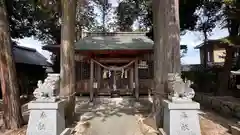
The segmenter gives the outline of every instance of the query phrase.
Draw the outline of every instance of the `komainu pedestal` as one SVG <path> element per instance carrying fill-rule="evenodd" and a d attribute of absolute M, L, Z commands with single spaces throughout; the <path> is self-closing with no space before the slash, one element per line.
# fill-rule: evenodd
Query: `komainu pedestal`
<path fill-rule="evenodd" d="M 174 103 L 169 100 L 163 100 L 164 112 L 164 121 L 163 128 L 167 135 L 201 135 L 200 129 L 200 125 L 198 111 L 200 108 L 200 107 L 199 103 L 195 102 L 184 103 L 178 104 L 180 103 Z"/>
<path fill-rule="evenodd" d="M 60 135 L 65 129 L 64 102 L 62 101 L 48 103 L 46 102 L 41 103 L 39 102 L 34 101 L 30 103 L 29 102 L 28 106 L 30 113 L 29 121 L 27 129 L 27 135 Z"/>
<path fill-rule="evenodd" d="M 180 74 L 176 73 L 169 73 L 168 76 L 168 99 L 163 100 L 164 114 L 164 121 L 163 128 L 167 135 L 201 135 L 200 126 L 199 116 L 198 113 L 200 108 L 200 104 L 196 102 L 195 103 L 192 99 L 195 95 L 194 89 L 190 88 L 190 82 L 185 83 L 181 78 Z"/>

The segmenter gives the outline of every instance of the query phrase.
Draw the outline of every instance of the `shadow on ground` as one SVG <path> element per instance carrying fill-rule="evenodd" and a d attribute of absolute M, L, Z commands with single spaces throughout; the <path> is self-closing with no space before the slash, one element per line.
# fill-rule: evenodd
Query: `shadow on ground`
<path fill-rule="evenodd" d="M 97 98 L 91 103 L 88 98 L 80 97 L 76 99 L 76 118 L 77 116 L 75 123 L 70 127 L 74 128 L 78 128 L 77 130 L 85 130 L 84 128 L 88 128 L 91 130 L 89 134 L 93 134 L 96 135 L 98 134 L 119 135 L 123 134 L 128 135 L 137 133 L 140 135 L 139 127 L 138 122 L 137 124 L 138 118 L 135 116 L 140 116 L 144 117 L 148 116 L 151 112 L 152 104 L 148 98 L 149 97 L 143 97 L 138 100 L 134 98 L 128 97 L 112 98 L 108 98 L 100 97 L 102 98 Z M 83 127 L 75 126 L 80 123 L 85 123 Z M 78 129 L 82 127 L 84 129 Z"/>

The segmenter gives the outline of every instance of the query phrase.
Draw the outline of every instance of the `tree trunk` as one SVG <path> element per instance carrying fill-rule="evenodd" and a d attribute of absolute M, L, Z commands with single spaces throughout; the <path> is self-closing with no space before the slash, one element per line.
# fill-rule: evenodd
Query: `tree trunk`
<path fill-rule="evenodd" d="M 166 16 L 166 12 L 165 14 L 166 9 L 165 7 L 166 1 L 164 0 L 153 0 L 153 20 L 154 40 L 154 86 L 153 95 L 154 93 L 153 100 L 153 112 L 156 123 L 158 127 L 162 127 L 163 123 L 163 109 L 161 104 L 161 100 L 164 98 L 165 94 L 164 90 L 165 90 L 167 82 L 168 64 L 168 48 L 167 44 L 164 44 L 164 38 L 166 38 L 167 37 L 163 35 L 167 32 L 166 31 L 165 27 L 167 23 Z"/>
<path fill-rule="evenodd" d="M 62 0 L 62 16 L 61 37 L 61 66 L 60 64 L 61 68 L 60 74 L 61 78 L 60 87 L 60 94 L 61 96 L 65 96 L 67 97 L 67 101 L 65 109 L 66 121 L 67 125 L 71 123 L 73 119 L 75 107 L 75 94 L 74 96 L 75 90 L 75 61 L 74 57 L 75 53 L 74 41 L 75 37 L 75 30 L 76 4 L 76 0 Z"/>
<path fill-rule="evenodd" d="M 0 72 L 1 86 L 3 98 L 3 106 L 4 114 L 3 118 L 4 120 L 5 128 L 10 129 L 20 128 L 22 126 L 23 122 L 21 111 L 21 106 L 20 101 L 19 90 L 18 86 L 16 73 L 15 64 L 13 60 L 12 49 L 10 36 L 7 18 L 7 14 L 5 6 L 4 0 L 0 0 L 0 52 Z"/>
<path fill-rule="evenodd" d="M 160 102 L 166 97 L 167 83 L 167 76 L 169 72 L 180 73 L 181 69 L 180 58 L 180 37 L 179 14 L 179 5 L 178 0 L 153 0 L 153 12 L 154 44 L 154 86 L 153 111 L 156 116 L 155 117 L 158 127 L 162 127 L 163 123 L 163 108 Z"/>
<path fill-rule="evenodd" d="M 217 95 L 225 95 L 227 90 L 228 90 L 228 85 L 230 74 L 230 70 L 231 72 L 233 58 L 234 48 L 232 47 L 227 47 L 226 49 L 226 53 L 224 65 L 224 69 L 222 70 L 224 70 L 222 74 L 220 74 L 219 79 L 218 77 L 220 84 L 219 82 L 219 87 L 217 93 Z"/>
<path fill-rule="evenodd" d="M 203 46 L 204 51 L 203 64 L 204 68 L 207 68 L 208 64 L 208 54 L 207 43 L 208 37 L 207 36 L 207 32 L 205 31 L 203 31 L 204 37 L 204 48 Z"/>
<path fill-rule="evenodd" d="M 106 0 L 104 0 L 103 8 L 102 15 L 102 21 L 103 29 L 103 33 L 106 33 L 106 4 L 105 6 L 106 1 L 105 3 Z"/>
<path fill-rule="evenodd" d="M 218 81 L 219 83 L 219 87 L 217 93 L 219 95 L 224 95 L 226 94 L 226 90 L 228 90 L 229 79 L 230 73 L 232 66 L 233 58 L 233 54 L 235 50 L 231 46 L 227 46 L 229 47 L 226 47 L 226 55 L 224 64 L 224 68 L 223 68 L 224 70 Z M 239 23 L 235 20 L 231 19 L 229 23 L 228 21 L 230 27 L 229 30 L 229 36 L 235 38 L 236 38 L 237 35 L 238 37 L 239 31 Z"/>
<path fill-rule="evenodd" d="M 180 56 L 181 58 L 180 49 L 180 34 L 179 9 L 179 1 L 177 0 L 168 0 L 166 3 L 166 15 L 167 23 L 166 21 L 167 26 L 165 27 L 167 32 L 165 42 L 166 45 L 169 46 L 169 53 L 171 53 L 169 57 L 170 57 L 169 69 L 170 71 L 168 72 L 176 73 L 180 73 L 181 71 L 181 65 Z"/>

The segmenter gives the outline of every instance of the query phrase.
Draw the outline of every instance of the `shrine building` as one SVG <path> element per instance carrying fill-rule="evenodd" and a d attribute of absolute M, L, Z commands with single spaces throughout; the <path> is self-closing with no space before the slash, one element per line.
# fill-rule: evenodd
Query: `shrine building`
<path fill-rule="evenodd" d="M 121 96 L 133 96 L 137 98 L 142 95 L 146 95 L 150 93 L 153 87 L 153 41 L 146 36 L 146 33 L 140 32 L 116 32 L 112 33 L 86 33 L 86 36 L 76 42 L 75 43 L 75 52 L 76 84 L 76 93 L 83 95 L 89 95 L 91 100 L 95 97 L 103 95 L 106 96 L 110 95 L 113 93 L 117 93 Z M 57 55 L 61 54 L 60 53 L 60 45 L 48 45 L 43 47 L 43 49 L 50 51 Z"/>

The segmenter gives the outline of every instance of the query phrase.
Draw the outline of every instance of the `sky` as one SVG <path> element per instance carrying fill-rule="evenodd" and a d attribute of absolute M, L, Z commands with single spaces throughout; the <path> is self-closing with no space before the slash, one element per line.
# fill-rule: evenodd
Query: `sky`
<path fill-rule="evenodd" d="M 192 32 L 188 31 L 184 36 L 181 36 L 181 39 L 180 44 L 186 45 L 188 46 L 188 50 L 186 55 L 181 59 L 182 64 L 200 64 L 200 60 L 199 51 L 198 49 L 194 49 L 194 47 L 202 43 L 203 41 L 203 37 L 201 33 L 199 32 Z M 42 49 L 43 44 L 39 41 L 38 40 L 33 38 L 34 37 L 29 37 L 31 38 L 26 38 L 18 40 L 19 45 L 28 47 L 33 48 L 34 48 L 47 58 L 49 61 L 51 53 Z M 217 27 L 217 28 L 214 29 L 211 35 L 210 37 L 209 35 L 209 39 L 217 39 L 222 38 L 228 36 L 228 32 L 226 29 L 222 29 Z M 115 8 L 118 5 L 117 2 L 119 0 L 110 0 L 110 1 Z M 98 12 L 97 8 L 95 11 Z"/>

